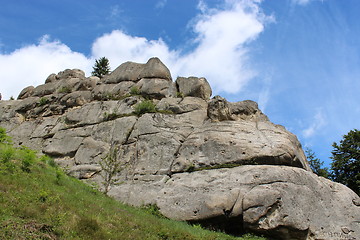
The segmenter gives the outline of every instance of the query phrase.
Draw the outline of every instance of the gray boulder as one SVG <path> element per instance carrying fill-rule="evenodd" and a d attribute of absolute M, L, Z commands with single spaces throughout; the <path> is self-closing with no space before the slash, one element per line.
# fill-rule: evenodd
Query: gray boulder
<path fill-rule="evenodd" d="M 122 81 L 122 82 L 115 84 L 102 84 L 96 85 L 92 91 L 93 98 L 97 100 L 111 100 L 121 98 L 130 93 L 131 89 L 134 85 L 135 83 L 131 81 Z"/>
<path fill-rule="evenodd" d="M 155 98 L 160 99 L 166 97 L 174 96 L 175 94 L 175 86 L 173 82 L 164 79 L 156 78 L 143 78 L 138 82 L 137 82 L 135 86 L 139 91 L 140 94 L 151 98 Z"/>
<path fill-rule="evenodd" d="M 174 175 L 165 183 L 157 196 L 153 200 L 160 208 L 162 213 L 166 216 L 173 219 L 202 222 L 206 224 L 218 220 L 221 215 L 223 220 L 228 222 L 228 227 L 242 226 L 260 233 L 269 234 L 277 239 L 326 239 L 330 240 L 341 239 L 357 239 L 360 234 L 359 218 L 360 210 L 352 201 L 359 199 L 356 194 L 341 184 L 335 183 L 299 168 L 280 166 L 267 166 L 242 166 L 234 168 L 202 171 L 191 173 L 183 173 Z M 334 207 L 341 205 L 341 208 Z"/>
<path fill-rule="evenodd" d="M 79 69 L 67 69 L 63 71 L 62 71 L 57 74 L 56 79 L 62 79 L 75 78 L 84 79 L 85 77 L 85 72 Z M 50 74 L 49 78 L 51 76 Z"/>
<path fill-rule="evenodd" d="M 198 97 L 207 100 L 211 97 L 212 93 L 211 87 L 205 78 L 201 78 L 193 77 L 186 78 L 182 77 L 178 77 L 176 80 L 176 84 L 179 92 L 184 96 L 189 96 Z"/>
<path fill-rule="evenodd" d="M 45 84 L 48 83 L 54 82 L 58 80 L 57 75 L 54 73 L 53 73 L 49 75 L 45 81 Z"/>
<path fill-rule="evenodd" d="M 208 117 L 213 121 L 223 121 L 230 120 L 234 121 L 239 120 L 268 120 L 267 116 L 260 111 L 256 102 L 249 100 L 238 102 L 232 103 L 227 101 L 226 99 L 219 96 L 214 96 L 208 103 Z"/>
<path fill-rule="evenodd" d="M 118 67 L 107 76 L 104 77 L 104 82 L 107 84 L 113 84 L 118 83 L 122 81 L 137 81 L 140 79 L 139 77 L 142 70 L 144 64 L 137 63 L 131 62 L 125 62 Z"/>
<path fill-rule="evenodd" d="M 206 101 L 202 99 L 194 97 L 190 97 L 178 98 L 168 97 L 170 98 L 164 98 L 156 105 L 157 109 L 164 111 L 168 111 L 177 114 L 187 113 L 192 112 L 198 110 L 206 111 L 208 105 Z"/>
<path fill-rule="evenodd" d="M 55 90 L 56 92 L 58 86 L 57 83 L 53 82 L 48 83 L 44 84 L 43 84 L 36 87 L 33 91 L 32 96 L 41 97 L 55 93 Z"/>
<path fill-rule="evenodd" d="M 146 64 L 142 64 L 131 62 L 126 62 L 122 64 L 112 72 L 111 71 L 110 75 L 104 78 L 104 83 L 111 84 L 118 83 L 122 81 L 133 81 L 137 82 L 142 78 L 156 78 L 165 79 L 171 81 L 171 75 L 169 69 L 157 58 L 151 58 Z"/>
<path fill-rule="evenodd" d="M 90 91 L 75 91 L 77 92 L 73 92 L 66 95 L 59 100 L 61 103 L 61 104 L 66 106 L 69 107 L 81 106 L 92 101 L 92 95 Z"/>
<path fill-rule="evenodd" d="M 25 88 L 20 92 L 20 93 L 17 99 L 23 99 L 27 98 L 31 96 L 34 90 L 34 86 L 30 86 Z"/>
<path fill-rule="evenodd" d="M 172 80 L 170 72 L 168 68 L 163 64 L 159 58 L 155 57 L 151 58 L 150 58 L 146 64 L 144 66 L 139 76 L 139 78 L 156 78 L 165 79 L 169 81 L 171 81 Z"/>

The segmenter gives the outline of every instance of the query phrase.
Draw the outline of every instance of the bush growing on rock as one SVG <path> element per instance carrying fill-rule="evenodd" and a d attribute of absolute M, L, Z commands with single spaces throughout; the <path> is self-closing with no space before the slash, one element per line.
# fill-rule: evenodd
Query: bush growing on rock
<path fill-rule="evenodd" d="M 40 98 L 38 105 L 38 106 L 42 106 L 46 105 L 49 101 L 49 99 L 45 97 L 41 97 L 43 98 Z"/>
<path fill-rule="evenodd" d="M 115 184 L 118 180 L 116 177 L 117 174 L 123 170 L 123 165 L 118 156 L 119 152 L 119 148 L 117 147 L 112 146 L 110 149 L 109 153 L 101 160 L 99 164 L 100 164 L 102 171 L 102 176 L 104 180 L 103 184 L 104 188 L 104 193 L 107 194 L 110 189 L 110 186 Z"/>
<path fill-rule="evenodd" d="M 144 100 L 136 105 L 135 108 L 134 113 L 139 116 L 145 113 L 154 113 L 156 112 L 156 108 L 154 102 L 150 100 Z"/>

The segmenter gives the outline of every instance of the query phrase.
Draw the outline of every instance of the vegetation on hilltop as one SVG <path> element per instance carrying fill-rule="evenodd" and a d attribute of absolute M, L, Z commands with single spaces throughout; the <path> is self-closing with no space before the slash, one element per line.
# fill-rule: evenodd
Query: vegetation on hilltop
<path fill-rule="evenodd" d="M 101 57 L 100 59 L 96 59 L 95 62 L 95 66 L 94 64 L 92 75 L 97 77 L 102 78 L 106 75 L 110 73 L 110 69 L 109 60 L 105 57 Z"/>
<path fill-rule="evenodd" d="M 135 208 L 120 203 L 74 178 L 68 176 L 56 165 L 52 159 L 45 156 L 38 157 L 36 152 L 24 147 L 16 148 L 11 144 L 11 140 L 6 134 L 4 129 L 0 127 L 0 239 L 142 239 L 177 239 L 181 240 L 190 239 L 230 239 L 255 239 L 260 240 L 265 238 L 250 236 L 239 238 L 216 232 L 205 230 L 199 226 L 191 226 L 184 222 L 173 221 L 160 216 L 156 208 L 152 207 L 144 208 Z"/>

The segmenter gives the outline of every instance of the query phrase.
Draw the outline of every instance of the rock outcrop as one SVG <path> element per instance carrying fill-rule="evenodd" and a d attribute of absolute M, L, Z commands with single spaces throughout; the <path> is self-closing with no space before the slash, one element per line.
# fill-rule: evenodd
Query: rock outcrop
<path fill-rule="evenodd" d="M 96 182 L 102 189 L 103 177 L 106 172 L 99 164 L 111 156 L 122 164 L 117 176 L 118 183 L 110 187 L 108 194 L 128 204 L 137 205 L 156 204 L 166 217 L 208 225 L 236 234 L 245 230 L 263 233 L 281 239 L 360 239 L 360 198 L 348 188 L 313 174 L 297 138 L 283 127 L 272 123 L 259 109 L 256 103 L 248 100 L 232 103 L 219 96 L 211 97 L 211 88 L 205 78 L 179 78 L 173 82 L 168 68 L 157 58 L 152 58 L 145 64 L 128 62 L 121 65 L 105 78 L 88 77 L 80 70 L 66 70 L 48 77 L 43 85 L 24 88 L 17 100 L 0 102 L 0 126 L 5 127 L 18 145 L 25 145 L 49 155 L 71 175 L 87 182 Z"/>

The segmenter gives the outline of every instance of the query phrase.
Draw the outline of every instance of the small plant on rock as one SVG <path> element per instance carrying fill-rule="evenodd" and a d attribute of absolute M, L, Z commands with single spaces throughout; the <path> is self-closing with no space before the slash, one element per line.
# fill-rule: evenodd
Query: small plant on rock
<path fill-rule="evenodd" d="M 120 160 L 119 157 L 119 147 L 113 146 L 112 145 L 109 152 L 100 162 L 101 170 L 102 168 L 101 174 L 104 180 L 103 184 L 104 188 L 104 193 L 107 194 L 110 189 L 111 185 L 115 184 L 118 180 L 119 179 L 115 176 L 124 169 L 123 164 Z"/>
<path fill-rule="evenodd" d="M 111 113 L 109 113 L 105 112 L 103 115 L 104 122 L 105 121 L 109 121 L 114 120 L 120 116 L 119 114 L 115 112 Z"/>
<path fill-rule="evenodd" d="M 40 98 L 38 105 L 38 106 L 42 106 L 46 105 L 49 101 L 49 99 L 45 97 L 41 97 L 43 98 Z"/>
<path fill-rule="evenodd" d="M 130 94 L 133 95 L 140 95 L 140 91 L 138 87 L 136 86 L 134 86 L 130 88 Z"/>
<path fill-rule="evenodd" d="M 70 93 L 71 92 L 71 88 L 66 86 L 61 87 L 58 91 L 58 93 Z"/>
<path fill-rule="evenodd" d="M 136 105 L 134 110 L 134 114 L 140 116 L 145 113 L 153 113 L 157 112 L 155 104 L 150 100 L 144 100 Z"/>

